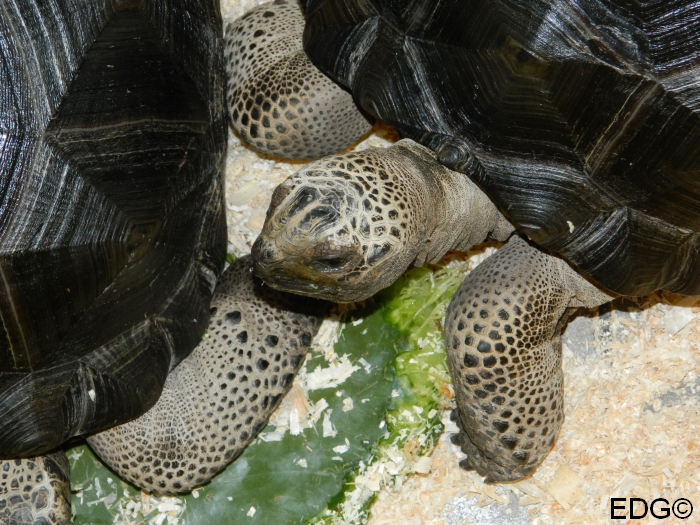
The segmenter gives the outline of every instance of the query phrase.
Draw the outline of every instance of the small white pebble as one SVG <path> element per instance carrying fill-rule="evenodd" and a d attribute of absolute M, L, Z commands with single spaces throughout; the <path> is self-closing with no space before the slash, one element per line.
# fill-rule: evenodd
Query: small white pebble
<path fill-rule="evenodd" d="M 669 335 L 675 335 L 689 323 L 695 319 L 695 316 L 690 308 L 675 307 L 670 309 L 664 316 L 661 323 L 665 331 Z"/>
<path fill-rule="evenodd" d="M 352 398 L 349 397 L 343 400 L 343 404 L 342 411 L 344 412 L 348 412 L 354 409 L 354 403 Z"/>
<path fill-rule="evenodd" d="M 90 389 L 88 392 L 88 394 L 91 400 L 94 402 L 96 398 L 96 394 L 94 389 Z"/>
<path fill-rule="evenodd" d="M 247 515 L 248 517 L 252 517 L 254 516 L 256 512 L 256 508 L 254 507 L 250 507 L 249 512 L 248 510 Z"/>
<path fill-rule="evenodd" d="M 303 468 L 307 468 L 308 467 L 306 459 L 303 458 L 298 461 L 297 460 L 297 465 L 298 465 Z"/>
<path fill-rule="evenodd" d="M 195 491 L 192 491 L 192 494 L 193 498 L 197 499 L 199 496 L 199 494 L 197 490 L 193 490 Z"/>

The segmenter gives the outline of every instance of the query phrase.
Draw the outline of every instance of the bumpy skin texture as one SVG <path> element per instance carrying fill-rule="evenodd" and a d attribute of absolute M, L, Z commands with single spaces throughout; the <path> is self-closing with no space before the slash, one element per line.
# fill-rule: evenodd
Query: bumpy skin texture
<path fill-rule="evenodd" d="M 162 395 L 154 407 L 138 419 L 88 438 L 88 442 L 102 460 L 120 475 L 146 491 L 169 494 L 189 491 L 206 482 L 240 454 L 266 424 L 269 417 L 289 389 L 327 309 L 327 303 L 270 290 L 254 278 L 252 260 L 246 256 L 236 261 L 223 275 L 216 289 L 212 304 L 212 315 L 207 335 L 191 354 L 168 376 Z"/>
<path fill-rule="evenodd" d="M 490 197 L 518 229 L 539 245 L 563 256 L 606 289 L 625 295 L 645 295 L 659 288 L 686 295 L 700 295 L 700 97 L 698 39 L 700 32 L 700 3 L 691 1 L 566 0 L 301 0 L 306 12 L 305 49 L 317 67 L 352 91 L 356 101 L 372 115 L 437 152 L 445 165 L 468 174 Z"/>
<path fill-rule="evenodd" d="M 512 231 L 512 227 L 483 193 L 466 176 L 449 170 L 438 163 L 430 150 L 410 140 L 404 140 L 387 149 L 379 148 L 328 157 L 307 166 L 289 178 L 275 190 L 262 232 L 253 246 L 256 272 L 269 285 L 279 289 L 340 302 L 363 300 L 391 284 L 411 265 L 438 261 L 448 250 L 465 250 L 489 237 L 504 241 Z"/>
<path fill-rule="evenodd" d="M 71 517 L 69 473 L 71 469 L 64 451 L 57 452 L 33 458 L 8 460 L 0 460 L 0 525 L 65 525 L 70 523 Z"/>
<path fill-rule="evenodd" d="M 341 151 L 355 142 L 371 128 L 371 124 L 353 102 L 352 96 L 318 70 L 307 57 L 302 48 L 303 16 L 297 2 L 277 1 L 256 7 L 239 20 L 225 27 L 225 58 L 228 75 L 227 101 L 233 126 L 243 139 L 262 152 L 286 158 L 316 158 Z"/>
<path fill-rule="evenodd" d="M 449 365 L 454 384 L 457 406 L 454 416 L 461 430 L 453 439 L 468 456 L 459 464 L 486 477 L 486 482 L 515 481 L 530 474 L 543 460 L 555 442 L 564 419 L 563 404 L 563 376 L 561 364 L 561 331 L 571 310 L 578 307 L 591 307 L 610 301 L 611 297 L 586 281 L 563 260 L 550 256 L 531 246 L 518 236 L 514 236 L 501 250 L 485 261 L 469 274 L 453 297 L 446 313 L 445 330 Z"/>
<path fill-rule="evenodd" d="M 407 139 L 390 148 L 330 157 L 307 166 L 276 189 L 263 231 L 253 247 L 256 270 L 273 287 L 336 300 L 359 300 L 392 283 L 411 262 L 437 261 L 450 249 L 465 250 L 489 236 L 505 241 L 513 229 L 491 202 L 467 177 L 442 167 L 429 150 Z M 487 476 L 487 482 L 514 481 L 527 476 L 541 463 L 555 441 L 563 420 L 563 406 L 560 332 L 573 309 L 607 303 L 612 297 L 584 279 L 563 260 L 546 254 L 515 235 L 499 252 L 482 263 L 465 279 L 450 304 L 445 321 L 445 333 L 458 410 L 455 415 L 461 430 L 454 439 L 468 456 L 461 465 Z"/>

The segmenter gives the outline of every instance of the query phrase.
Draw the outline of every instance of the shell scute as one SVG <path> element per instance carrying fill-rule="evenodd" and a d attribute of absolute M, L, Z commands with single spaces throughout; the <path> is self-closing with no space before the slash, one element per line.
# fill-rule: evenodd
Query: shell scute
<path fill-rule="evenodd" d="M 0 170 L 0 273 L 3 277 L 0 298 L 0 457 L 35 455 L 58 446 L 70 436 L 87 433 L 138 416 L 156 402 L 168 371 L 194 348 L 206 326 L 213 286 L 225 258 L 225 224 L 223 216 L 221 166 L 226 139 L 223 91 L 221 20 L 214 1 L 205 4 L 188 0 L 154 0 L 144 7 L 134 2 L 56 1 L 49 10 L 42 2 L 11 1 L 3 13 L 0 41 L 8 52 L 0 66 L 0 78 L 9 80 L 0 91 L 0 130 Z"/>
<path fill-rule="evenodd" d="M 519 229 L 540 245 L 560 254 L 606 289 L 625 295 L 643 295 L 659 289 L 690 295 L 700 294 L 698 242 L 700 233 L 700 91 L 696 81 L 700 58 L 694 45 L 700 28 L 700 7 L 684 0 L 651 5 L 605 0 L 580 2 L 452 1 L 379 1 L 308 0 L 305 48 L 315 65 L 348 88 L 366 111 L 437 152 L 446 164 L 470 175 Z"/>

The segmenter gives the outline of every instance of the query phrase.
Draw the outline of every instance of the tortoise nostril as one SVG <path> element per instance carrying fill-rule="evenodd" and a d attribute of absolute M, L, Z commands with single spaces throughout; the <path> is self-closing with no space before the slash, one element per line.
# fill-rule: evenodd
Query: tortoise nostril
<path fill-rule="evenodd" d="M 259 237 L 255 242 L 252 248 L 251 254 L 255 262 L 262 264 L 268 264 L 275 260 L 275 251 L 270 244 L 265 242 Z"/>

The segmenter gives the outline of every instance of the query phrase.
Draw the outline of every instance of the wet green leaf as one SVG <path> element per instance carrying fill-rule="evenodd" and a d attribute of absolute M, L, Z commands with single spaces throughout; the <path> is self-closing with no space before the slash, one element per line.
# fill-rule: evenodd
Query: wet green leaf
<path fill-rule="evenodd" d="M 375 492 L 367 488 L 367 478 L 380 463 L 401 455 L 406 460 L 394 465 L 402 475 L 410 471 L 411 461 L 430 450 L 441 432 L 440 409 L 445 406 L 449 382 L 442 339 L 441 321 L 450 298 L 462 278 L 461 269 L 439 269 L 415 268 L 366 308 L 353 311 L 342 324 L 342 331 L 334 350 L 338 359 L 347 358 L 357 369 L 338 386 L 308 391 L 309 402 L 317 407 L 327 404 L 317 422 L 295 435 L 285 432 L 279 441 L 269 441 L 259 438 L 231 465 L 209 483 L 191 494 L 175 498 L 156 498 L 144 494 L 125 483 L 101 464 L 84 445 L 70 450 L 74 496 L 75 524 L 224 525 L 234 524 L 283 525 L 314 523 L 364 523 Z M 331 365 L 317 348 L 304 365 L 307 375 Z M 327 416 L 337 435 L 324 437 L 323 420 Z M 271 425 L 262 432 L 269 437 L 275 428 Z M 384 475 L 383 482 L 391 482 L 391 476 Z"/>
<path fill-rule="evenodd" d="M 74 494 L 75 523 L 130 523 L 125 516 L 137 522 L 149 523 L 163 513 L 161 525 L 165 523 L 227 525 L 232 523 L 284 525 L 305 523 L 316 516 L 335 500 L 341 500 L 345 485 L 362 461 L 368 461 L 378 440 L 387 430 L 379 427 L 390 404 L 394 378 L 392 362 L 398 352 L 406 350 L 406 340 L 384 322 L 380 310 L 376 308 L 372 311 L 359 311 L 346 323 L 335 349 L 338 356 L 346 355 L 358 368 L 338 387 L 308 392 L 310 401 L 316 403 L 323 399 L 329 404 L 325 412 L 332 410 L 330 420 L 338 435 L 323 438 L 322 419 L 296 437 L 286 433 L 281 441 L 265 442 L 259 438 L 229 467 L 196 493 L 178 498 L 184 506 L 184 512 L 159 513 L 157 509 L 146 512 L 124 512 L 127 505 L 132 509 L 139 504 L 144 508 L 142 494 L 128 486 L 96 459 L 84 445 L 71 450 L 73 485 L 82 489 Z M 107 508 L 103 500 L 95 503 L 107 494 L 96 490 L 96 479 L 101 488 L 111 487 L 107 479 L 117 486 L 118 499 Z M 309 373 L 317 367 L 325 368 L 328 364 L 319 353 L 307 360 L 306 368 Z M 353 409 L 343 412 L 344 400 L 353 399 Z M 347 451 L 339 453 L 332 448 L 347 446 Z M 352 325 L 358 318 L 363 320 L 360 324 Z M 358 364 L 361 357 L 365 363 Z"/>

